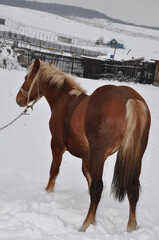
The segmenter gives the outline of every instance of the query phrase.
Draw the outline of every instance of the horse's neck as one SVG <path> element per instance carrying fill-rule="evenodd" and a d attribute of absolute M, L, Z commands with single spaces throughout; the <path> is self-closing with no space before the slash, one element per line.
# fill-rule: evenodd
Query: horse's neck
<path fill-rule="evenodd" d="M 58 89 L 58 88 L 54 86 L 50 86 L 48 83 L 44 83 L 41 87 L 42 93 L 46 99 L 49 105 L 51 110 L 58 105 L 60 106 L 61 104 L 64 108 L 64 104 L 65 105 L 67 109 L 67 105 L 69 105 L 73 104 L 76 99 L 76 97 L 69 94 L 69 91 L 72 89 L 67 85 L 66 85 Z"/>

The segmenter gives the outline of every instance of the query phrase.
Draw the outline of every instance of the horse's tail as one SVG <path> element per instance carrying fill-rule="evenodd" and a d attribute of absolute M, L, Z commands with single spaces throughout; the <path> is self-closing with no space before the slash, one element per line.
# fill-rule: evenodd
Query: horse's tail
<path fill-rule="evenodd" d="M 141 160 L 147 145 L 148 136 L 149 132 L 150 118 L 150 114 L 147 106 L 142 101 L 138 100 L 129 99 L 126 105 L 126 129 L 117 155 L 117 159 L 114 170 L 114 174 L 112 184 L 112 192 L 115 198 L 122 201 L 127 193 L 132 190 L 132 186 L 138 189 L 140 189 L 139 177 L 141 169 Z"/>

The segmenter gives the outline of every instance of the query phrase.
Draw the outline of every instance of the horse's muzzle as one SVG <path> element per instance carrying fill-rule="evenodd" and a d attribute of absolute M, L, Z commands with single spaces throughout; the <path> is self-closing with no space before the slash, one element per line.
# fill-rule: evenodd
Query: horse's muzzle
<path fill-rule="evenodd" d="M 23 103 L 22 99 L 17 100 L 19 99 L 16 100 L 16 101 L 19 106 L 22 107 Z"/>

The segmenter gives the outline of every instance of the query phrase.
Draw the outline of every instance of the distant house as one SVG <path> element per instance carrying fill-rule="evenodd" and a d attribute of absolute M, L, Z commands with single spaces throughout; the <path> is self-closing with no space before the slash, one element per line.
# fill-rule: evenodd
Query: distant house
<path fill-rule="evenodd" d="M 105 44 L 107 45 L 107 46 L 112 48 L 116 48 L 123 49 L 124 48 L 124 44 L 120 43 L 115 39 L 113 39 Z"/>
<path fill-rule="evenodd" d="M 58 41 L 65 43 L 67 43 L 71 44 L 72 42 L 72 38 L 62 36 L 58 36 Z"/>
<path fill-rule="evenodd" d="M 0 19 L 0 23 L 1 25 L 5 25 L 5 19 L 1 18 Z"/>

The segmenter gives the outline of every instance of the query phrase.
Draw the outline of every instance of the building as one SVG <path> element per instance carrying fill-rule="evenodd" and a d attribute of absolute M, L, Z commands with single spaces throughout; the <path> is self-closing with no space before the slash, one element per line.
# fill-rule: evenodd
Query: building
<path fill-rule="evenodd" d="M 115 39 L 112 39 L 112 40 L 106 43 L 106 46 L 113 48 L 117 48 L 122 49 L 124 48 L 124 44 L 120 43 Z"/>
<path fill-rule="evenodd" d="M 65 43 L 71 44 L 72 42 L 72 38 L 62 36 L 58 36 L 58 41 Z"/>

